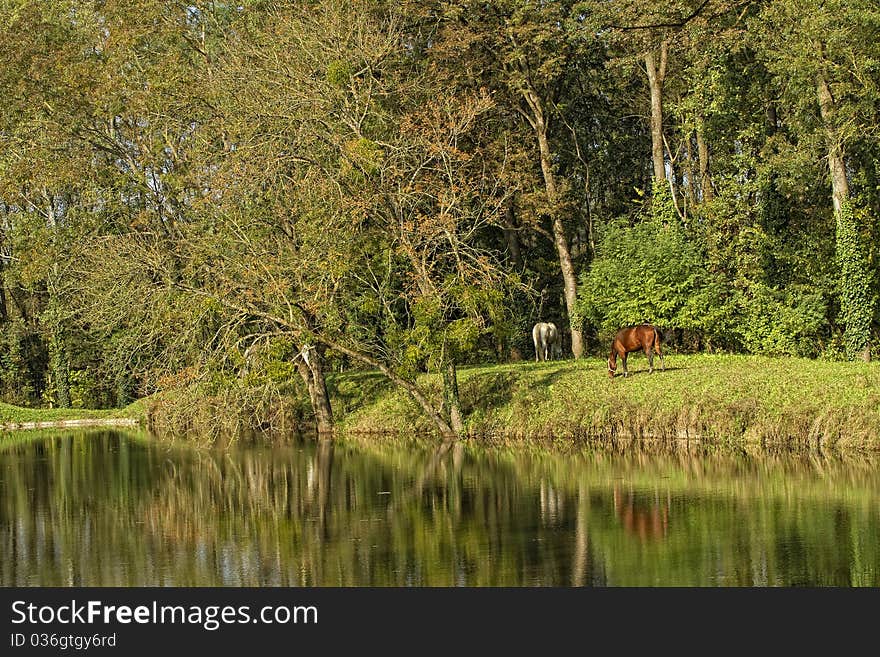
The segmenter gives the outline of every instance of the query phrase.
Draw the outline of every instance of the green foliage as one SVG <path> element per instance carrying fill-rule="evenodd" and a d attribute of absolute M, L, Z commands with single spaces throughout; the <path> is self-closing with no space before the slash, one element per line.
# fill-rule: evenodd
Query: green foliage
<path fill-rule="evenodd" d="M 819 338 L 825 331 L 828 307 L 824 297 L 811 291 L 792 286 L 783 291 L 777 290 L 760 283 L 755 283 L 748 288 L 740 299 L 741 309 L 739 315 L 742 319 L 738 334 L 744 348 L 752 353 L 776 355 L 817 356 L 819 349 Z"/>
<path fill-rule="evenodd" d="M 864 220 L 865 215 L 864 211 L 857 211 L 854 202 L 844 204 L 837 216 L 837 257 L 840 274 L 839 278 L 841 307 L 840 319 L 844 325 L 844 343 L 847 357 L 852 360 L 861 357 L 869 344 L 871 328 L 876 300 L 873 294 L 871 271 L 866 250 L 860 230 L 860 220 Z"/>
<path fill-rule="evenodd" d="M 581 279 L 580 306 L 585 319 L 597 328 L 603 339 L 612 335 L 620 327 L 643 322 L 654 323 L 666 328 L 705 328 L 694 310 L 694 304 L 704 303 L 710 297 L 698 296 L 705 286 L 703 263 L 699 253 L 689 241 L 676 216 L 667 191 L 657 187 L 650 213 L 632 226 L 623 221 L 612 222 L 603 229 L 597 249 L 597 257 Z"/>
<path fill-rule="evenodd" d="M 654 224 L 666 227 L 679 223 L 677 214 L 671 192 L 665 181 L 652 180 L 652 188 L 650 204 L 650 219 Z"/>
<path fill-rule="evenodd" d="M 0 335 L 0 387 L 3 399 L 12 404 L 27 406 L 37 403 L 45 382 L 44 375 L 47 365 L 47 356 L 45 345 L 28 325 L 20 319 L 6 321 L 3 331 Z"/>
<path fill-rule="evenodd" d="M 347 85 L 352 75 L 351 67 L 346 61 L 336 60 L 329 63 L 327 67 L 326 74 L 327 81 L 332 85 L 338 87 L 343 87 Z"/>
<path fill-rule="evenodd" d="M 761 231 L 741 229 L 737 241 L 729 245 L 720 245 L 715 257 L 734 259 L 735 278 L 730 278 L 701 251 L 679 221 L 666 187 L 655 187 L 650 212 L 634 225 L 619 221 L 610 224 L 601 232 L 597 258 L 582 277 L 581 308 L 605 342 L 619 327 L 645 322 L 657 324 L 664 330 L 683 329 L 701 337 L 704 347 L 715 350 L 744 350 L 755 354 L 817 356 L 822 339 L 827 333 L 828 302 L 826 294 L 817 285 L 791 284 L 781 288 L 764 282 L 765 269 L 761 254 L 766 253 L 769 237 Z M 723 213 L 723 198 L 715 202 L 714 207 Z M 713 222 L 710 214 L 704 221 Z"/>
<path fill-rule="evenodd" d="M 383 152 L 381 147 L 377 143 L 365 138 L 359 138 L 346 143 L 345 150 L 346 157 L 343 161 L 342 169 L 344 174 L 354 175 L 351 168 L 353 164 L 358 170 L 368 176 L 376 173 L 381 165 L 383 158 Z"/>
<path fill-rule="evenodd" d="M 411 378 L 415 378 L 416 373 L 423 370 L 438 371 L 448 362 L 468 362 L 468 356 L 476 347 L 480 338 L 493 329 L 500 330 L 501 321 L 487 322 L 485 317 L 500 313 L 500 293 L 494 290 L 487 291 L 470 288 L 459 288 L 454 296 L 461 304 L 457 318 L 442 307 L 438 298 L 422 297 L 412 306 L 413 324 L 405 328 L 400 327 L 389 335 L 389 342 L 397 348 L 402 348 L 401 371 Z M 459 313 L 462 308 L 468 308 L 473 313 Z"/>

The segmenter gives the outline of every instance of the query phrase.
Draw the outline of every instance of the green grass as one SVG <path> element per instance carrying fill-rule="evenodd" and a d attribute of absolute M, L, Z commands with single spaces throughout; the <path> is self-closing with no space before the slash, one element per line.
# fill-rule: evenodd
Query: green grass
<path fill-rule="evenodd" d="M 648 375 L 645 357 L 639 353 L 630 357 L 630 377 L 609 379 L 604 359 L 463 367 L 460 371 L 460 393 L 469 437 L 498 444 L 521 442 L 579 443 L 586 439 L 671 443 L 685 440 L 707 444 L 751 444 L 806 448 L 839 447 L 880 450 L 880 363 L 844 363 L 791 358 L 722 355 L 666 356 L 667 370 Z M 434 427 L 412 400 L 377 372 L 354 372 L 331 376 L 329 381 L 335 417 L 342 433 L 390 432 L 410 436 L 434 434 Z M 117 410 L 27 409 L 0 403 L 0 424 L 91 418 L 133 418 L 146 426 L 147 407 L 160 405 L 172 409 L 192 403 L 186 395 L 167 394 L 160 398 L 144 399 Z M 440 378 L 424 374 L 419 383 L 440 398 Z M 213 422 L 224 409 L 215 405 L 199 411 Z M 247 412 L 262 416 L 273 408 L 256 406 Z M 187 421 L 179 426 L 202 427 L 184 412 Z M 167 429 L 173 433 L 187 433 L 172 423 Z M 223 403 L 234 411 L 239 407 L 228 400 Z"/>
<path fill-rule="evenodd" d="M 129 418 L 139 420 L 143 417 L 144 411 L 143 402 L 139 400 L 122 409 L 97 410 L 91 409 L 57 408 L 52 409 L 30 408 L 17 406 L 0 402 L 0 425 L 20 424 L 34 422 L 52 422 L 69 420 Z"/>
<path fill-rule="evenodd" d="M 718 443 L 756 443 L 811 447 L 832 446 L 880 449 L 880 364 L 828 362 L 804 359 L 722 355 L 666 356 L 667 371 L 648 375 L 644 355 L 630 356 L 630 377 L 609 379 L 604 359 L 542 363 L 522 363 L 464 368 L 460 371 L 460 390 L 469 433 L 498 440 L 534 439 L 577 440 L 587 437 L 609 439 L 691 440 Z M 333 380 L 335 411 L 344 431 L 431 431 L 430 425 L 411 401 L 376 374 L 342 375 Z M 421 382 L 439 390 L 439 381 L 426 376 Z"/>
<path fill-rule="evenodd" d="M 73 409 L 40 409 L 20 407 L 0 402 L 0 424 L 34 422 L 42 422 L 110 417 L 111 411 L 101 410 Z"/>

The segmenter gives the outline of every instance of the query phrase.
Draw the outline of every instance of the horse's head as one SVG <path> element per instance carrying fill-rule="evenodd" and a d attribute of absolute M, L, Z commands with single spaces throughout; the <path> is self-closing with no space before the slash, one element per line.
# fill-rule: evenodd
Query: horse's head
<path fill-rule="evenodd" d="M 617 364 L 616 363 L 616 355 L 612 355 L 612 356 L 608 358 L 607 364 L 608 368 L 608 373 L 609 377 L 613 378 L 615 376 Z"/>

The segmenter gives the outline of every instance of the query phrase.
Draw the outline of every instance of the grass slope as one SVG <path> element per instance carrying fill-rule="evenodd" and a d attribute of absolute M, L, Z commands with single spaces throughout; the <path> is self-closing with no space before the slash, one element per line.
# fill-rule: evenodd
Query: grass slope
<path fill-rule="evenodd" d="M 844 446 L 871 449 L 880 448 L 880 364 L 826 362 L 805 359 L 723 355 L 667 356 L 667 370 L 648 376 L 645 356 L 630 356 L 630 378 L 608 378 L 604 359 L 542 363 L 521 363 L 463 368 L 460 373 L 460 388 L 469 433 L 504 439 L 551 437 L 561 440 L 587 438 L 690 439 L 714 442 L 751 442 L 811 446 Z M 341 375 L 332 382 L 337 416 L 343 428 L 350 431 L 394 430 L 404 432 L 432 429 L 415 405 L 376 374 Z M 439 390 L 439 381 L 427 377 L 423 382 Z"/>
<path fill-rule="evenodd" d="M 21 407 L 0 402 L 0 426 L 37 422 L 51 422 L 71 420 L 129 418 L 139 420 L 144 416 L 143 405 L 141 401 L 137 401 L 124 408 L 105 410 L 64 408 L 45 409 Z"/>
<path fill-rule="evenodd" d="M 667 370 L 648 376 L 646 360 L 641 354 L 630 357 L 630 377 L 609 380 L 604 359 L 465 367 L 460 370 L 460 388 L 468 435 L 496 443 L 542 440 L 576 442 L 586 439 L 658 441 L 691 440 L 714 444 L 747 443 L 793 447 L 840 447 L 880 450 L 880 363 L 843 363 L 791 358 L 722 355 L 666 356 Z M 433 434 L 434 428 L 415 403 L 377 372 L 353 372 L 333 376 L 329 381 L 335 417 L 342 432 L 394 432 L 405 435 Z M 147 400 L 138 401 L 121 410 L 27 409 L 0 403 L 0 425 L 92 418 L 133 418 L 145 425 Z M 440 395 L 440 378 L 425 374 L 420 382 Z M 181 407 L 180 395 L 166 394 L 160 401 L 171 408 Z"/>

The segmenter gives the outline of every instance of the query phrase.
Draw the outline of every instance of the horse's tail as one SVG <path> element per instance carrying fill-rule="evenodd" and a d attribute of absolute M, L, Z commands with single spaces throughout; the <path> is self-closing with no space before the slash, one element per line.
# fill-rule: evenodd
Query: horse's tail
<path fill-rule="evenodd" d="M 661 345 L 663 338 L 663 333 L 657 326 L 653 325 L 652 326 L 654 332 L 654 336 L 653 345 L 654 349 L 658 349 Z"/>

